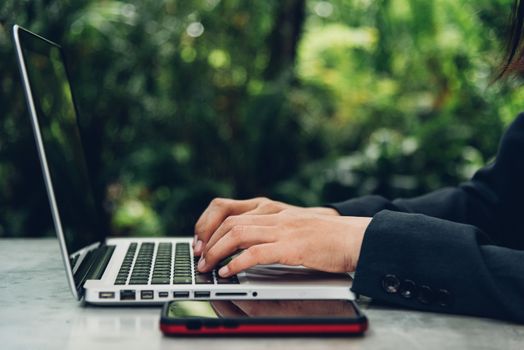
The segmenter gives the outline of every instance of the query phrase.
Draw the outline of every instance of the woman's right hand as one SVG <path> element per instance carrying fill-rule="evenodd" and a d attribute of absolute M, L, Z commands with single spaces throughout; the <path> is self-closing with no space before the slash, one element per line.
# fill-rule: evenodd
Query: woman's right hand
<path fill-rule="evenodd" d="M 254 199 L 242 200 L 237 200 L 221 198 L 214 198 L 200 217 L 195 226 L 195 238 L 193 244 L 194 254 L 199 256 L 212 235 L 220 226 L 227 217 L 234 215 L 260 215 L 275 214 L 285 210 L 291 210 L 311 214 L 315 213 L 317 214 L 339 216 L 338 212 L 334 209 L 325 207 L 317 207 L 305 208 L 291 205 L 263 197 L 252 198 Z"/>

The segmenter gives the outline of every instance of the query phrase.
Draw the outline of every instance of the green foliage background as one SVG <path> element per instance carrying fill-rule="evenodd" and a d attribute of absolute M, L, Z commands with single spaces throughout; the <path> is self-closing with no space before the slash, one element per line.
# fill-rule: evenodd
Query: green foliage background
<path fill-rule="evenodd" d="M 80 123 L 97 199 L 105 206 L 107 227 L 116 235 L 190 233 L 197 217 L 215 195 L 239 198 L 263 195 L 300 205 L 315 205 L 371 193 L 389 197 L 412 196 L 457 183 L 471 176 L 475 170 L 494 157 L 501 132 L 522 108 L 524 92 L 516 80 L 489 85 L 495 68 L 500 63 L 512 0 L 385 0 L 279 1 L 203 0 L 191 1 L 157 0 L 111 1 L 103 0 L 4 0 L 0 5 L 0 236 L 40 236 L 52 232 L 51 218 L 16 64 L 10 30 L 14 22 L 64 44 L 80 113 Z"/>

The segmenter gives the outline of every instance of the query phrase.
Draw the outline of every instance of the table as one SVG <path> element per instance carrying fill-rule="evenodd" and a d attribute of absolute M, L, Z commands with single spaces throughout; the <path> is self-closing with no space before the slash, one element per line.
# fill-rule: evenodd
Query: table
<path fill-rule="evenodd" d="M 156 307 L 101 307 L 87 306 L 74 300 L 68 288 L 56 239 L 0 239 L 0 348 L 5 350 L 26 349 L 89 349 L 93 350 L 112 349 L 212 349 L 223 350 L 246 349 L 297 349 L 301 350 L 316 349 L 519 349 L 524 349 L 524 326 L 495 320 L 412 311 L 385 307 L 369 303 L 361 307 L 369 318 L 370 328 L 364 337 L 350 338 L 277 338 L 268 337 L 258 338 L 169 338 L 162 336 L 158 326 L 160 309 Z"/>

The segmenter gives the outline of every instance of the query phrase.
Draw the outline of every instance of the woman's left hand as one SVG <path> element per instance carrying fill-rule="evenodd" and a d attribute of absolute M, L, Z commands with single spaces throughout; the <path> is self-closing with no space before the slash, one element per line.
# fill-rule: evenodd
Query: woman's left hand
<path fill-rule="evenodd" d="M 334 216 L 330 215 L 308 214 L 290 209 L 282 211 L 276 214 L 264 215 L 240 215 L 227 217 L 212 235 L 205 247 L 197 268 L 202 272 L 210 271 L 218 262 L 241 249 L 245 250 L 218 271 L 222 277 L 234 275 L 250 267 L 260 264 L 272 264 L 277 263 L 286 265 L 303 266 L 327 272 L 347 272 L 354 271 L 358 260 L 365 231 L 372 218 L 366 217 Z"/>

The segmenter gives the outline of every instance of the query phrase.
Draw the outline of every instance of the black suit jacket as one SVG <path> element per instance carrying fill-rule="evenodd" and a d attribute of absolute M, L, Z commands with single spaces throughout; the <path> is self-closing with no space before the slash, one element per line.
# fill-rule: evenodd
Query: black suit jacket
<path fill-rule="evenodd" d="M 524 323 L 524 113 L 518 116 L 503 136 L 495 162 L 478 171 L 470 181 L 453 188 L 445 188 L 417 198 L 389 200 L 379 196 L 367 196 L 330 205 L 344 215 L 374 217 L 365 233 L 352 290 L 356 293 L 387 302 L 424 310 L 455 313 L 502 318 Z"/>

